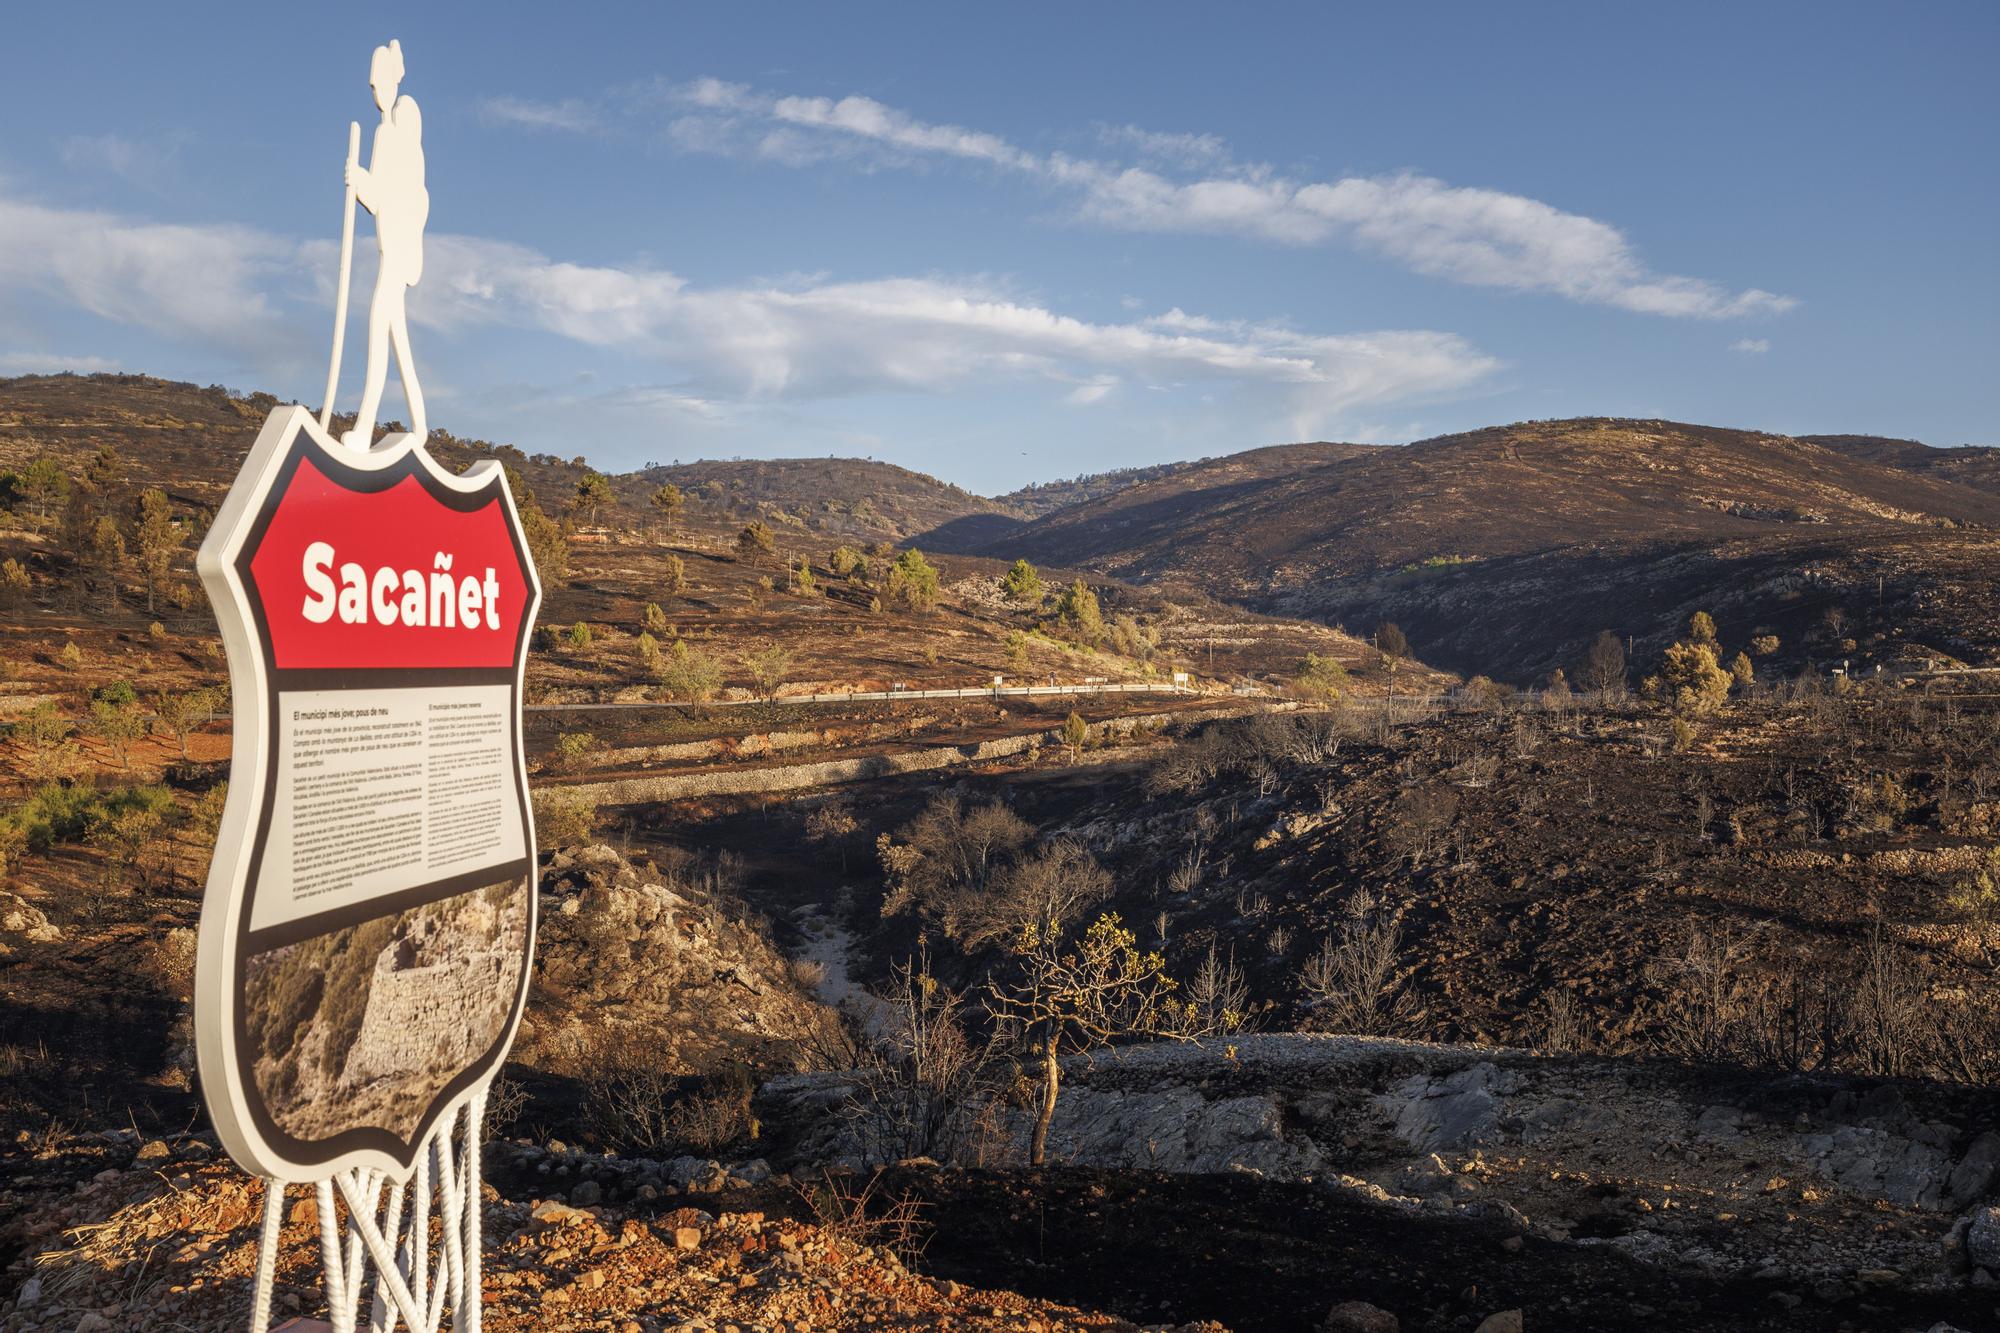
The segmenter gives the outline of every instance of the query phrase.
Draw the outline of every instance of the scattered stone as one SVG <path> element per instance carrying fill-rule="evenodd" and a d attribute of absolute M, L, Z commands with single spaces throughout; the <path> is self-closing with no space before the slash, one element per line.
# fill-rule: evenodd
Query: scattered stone
<path fill-rule="evenodd" d="M 585 1180 L 576 1185 L 570 1192 L 570 1203 L 577 1208 L 587 1208 L 599 1204 L 604 1196 L 602 1186 L 595 1180 Z"/>
<path fill-rule="evenodd" d="M 581 1220 L 592 1220 L 589 1214 L 555 1200 L 544 1200 L 535 1204 L 530 1215 L 536 1220 L 552 1226 L 559 1226 L 569 1222 Z"/>
<path fill-rule="evenodd" d="M 147 1142 L 138 1150 L 137 1160 L 141 1162 L 161 1161 L 170 1160 L 173 1154 L 169 1146 L 162 1140 L 155 1139 Z"/>

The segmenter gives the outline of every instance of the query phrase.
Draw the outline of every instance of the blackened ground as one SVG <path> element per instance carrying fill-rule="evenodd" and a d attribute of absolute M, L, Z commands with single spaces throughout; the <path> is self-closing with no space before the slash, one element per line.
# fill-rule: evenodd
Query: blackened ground
<path fill-rule="evenodd" d="M 1776 1283 L 1731 1280 L 1644 1266 L 1613 1252 L 1525 1237 L 1517 1250 L 1504 1248 L 1515 1232 L 1502 1226 L 1395 1212 L 1307 1185 L 1276 1184 L 1249 1178 L 1068 1171 L 1032 1173 L 902 1172 L 883 1182 L 883 1196 L 909 1191 L 924 1200 L 931 1238 L 918 1267 L 933 1275 L 1109 1310 L 1138 1322 L 1216 1319 L 1238 1333 L 1309 1333 L 1337 1301 L 1362 1300 L 1397 1314 L 1405 1331 L 1473 1329 L 1487 1314 L 1519 1308 L 1534 1333 L 1603 1333 L 1629 1329 L 1852 1331 L 1927 1329 L 1942 1320 L 1966 1329 L 2000 1328 L 2000 1298 L 1991 1292 L 1895 1293 L 1832 1305 Z"/>
<path fill-rule="evenodd" d="M 2000 1330 L 2000 1293 L 1963 1289 L 1940 1293 L 1889 1291 L 1830 1303 L 1789 1282 L 1718 1279 L 1701 1273 L 1640 1264 L 1615 1251 L 1524 1236 L 1502 1223 L 1401 1212 L 1311 1185 L 1274 1183 L 1250 1177 L 1063 1169 L 1040 1171 L 889 1170 L 867 1189 L 872 1213 L 908 1198 L 920 1203 L 917 1269 L 930 1276 L 1110 1312 L 1141 1324 L 1216 1320 L 1236 1333 L 1313 1333 L 1333 1304 L 1357 1299 L 1393 1312 L 1406 1333 L 1470 1330 L 1492 1313 L 1519 1308 L 1532 1333 L 1615 1333 L 1654 1329 L 1685 1333 L 1766 1330 L 1776 1333 L 1919 1333 L 1941 1323 L 1964 1330 Z M 642 1216 L 692 1205 L 713 1213 L 751 1211 L 812 1221 L 809 1195 L 825 1193 L 823 1180 L 777 1178 L 752 1189 L 692 1197 L 670 1192 L 648 1205 L 621 1197 L 617 1206 Z M 557 1157 L 540 1173 L 504 1155 L 489 1155 L 488 1178 L 507 1198 L 562 1197 L 581 1179 L 582 1158 Z M 869 1182 L 852 1176 L 840 1192 L 855 1193 Z"/>

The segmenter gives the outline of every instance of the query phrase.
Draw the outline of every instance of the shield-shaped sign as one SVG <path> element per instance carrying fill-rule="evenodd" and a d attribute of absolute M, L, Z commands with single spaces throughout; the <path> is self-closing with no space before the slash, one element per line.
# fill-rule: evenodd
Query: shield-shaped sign
<path fill-rule="evenodd" d="M 272 412 L 199 552 L 199 571 L 219 618 L 232 678 L 234 730 L 231 784 L 201 916 L 195 998 L 197 1053 L 205 1098 L 224 1147 L 246 1169 L 280 1180 L 318 1180 L 355 1166 L 405 1174 L 432 1128 L 493 1076 L 503 1060 L 525 1003 L 535 930 L 535 851 L 519 719 L 524 661 L 541 592 L 501 467 L 490 460 L 456 476 L 406 434 L 362 452 L 335 442 L 301 406 Z"/>

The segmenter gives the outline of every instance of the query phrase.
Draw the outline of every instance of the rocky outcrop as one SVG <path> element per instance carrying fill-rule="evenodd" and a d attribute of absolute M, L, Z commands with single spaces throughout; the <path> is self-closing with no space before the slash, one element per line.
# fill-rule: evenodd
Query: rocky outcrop
<path fill-rule="evenodd" d="M 1378 1107 L 1392 1119 L 1395 1134 L 1418 1152 L 1475 1147 L 1498 1141 L 1503 1094 L 1517 1090 L 1520 1080 L 1485 1060 L 1442 1076 L 1415 1074 L 1375 1100 Z"/>
<path fill-rule="evenodd" d="M 1197 1089 L 1171 1088 L 1156 1092 L 1085 1089 L 1074 1089 L 1061 1103 L 1050 1133 L 1049 1152 L 1056 1160 L 1096 1165 L 1196 1173 L 1247 1171 L 1292 1180 L 1315 1174 L 1325 1166 L 1318 1148 L 1309 1140 L 1288 1140 L 1278 1102 L 1267 1096 L 1252 1095 L 1206 1098 Z M 1026 1130 L 1025 1119 L 1011 1127 L 1017 1135 Z"/>
<path fill-rule="evenodd" d="M 61 931 L 52 924 L 41 910 L 20 896 L 10 892 L 0 891 L 0 937 L 11 937 L 36 943 L 49 943 L 61 939 Z M 4 956 L 7 945 L 0 938 L 0 956 Z"/>
<path fill-rule="evenodd" d="M 1989 1094 L 1938 1095 L 1809 1079 L 1761 1080 L 1669 1065 L 1337 1036 L 1253 1035 L 1221 1043 L 1164 1043 L 1107 1051 L 1069 1060 L 1048 1147 L 1052 1164 L 1201 1174 L 1251 1172 L 1276 1180 L 1309 1181 L 1399 1210 L 1453 1214 L 1554 1240 L 1609 1247 L 1635 1259 L 1729 1276 L 1787 1277 L 1862 1291 L 1873 1284 L 1961 1282 L 1975 1272 L 1953 1255 L 2000 1252 L 2000 1213 L 1954 1224 L 1950 1210 L 1993 1184 L 2000 1136 L 1988 1129 L 2000 1100 Z M 864 1134 L 838 1075 L 777 1079 L 758 1094 L 762 1118 L 790 1130 L 800 1160 L 870 1165 Z M 986 1163 L 1023 1159 L 1028 1128 L 1025 1112 L 1000 1107 Z"/>
<path fill-rule="evenodd" d="M 730 866 L 705 862 L 660 866 L 630 860 L 608 845 L 555 853 L 543 876 L 542 922 L 529 1008 L 516 1044 L 516 1058 L 545 1069 L 584 1075 L 632 1060 L 673 1075 L 706 1073 L 739 1059 L 767 1067 L 798 1067 L 798 1050 L 836 1021 L 733 894 Z"/>

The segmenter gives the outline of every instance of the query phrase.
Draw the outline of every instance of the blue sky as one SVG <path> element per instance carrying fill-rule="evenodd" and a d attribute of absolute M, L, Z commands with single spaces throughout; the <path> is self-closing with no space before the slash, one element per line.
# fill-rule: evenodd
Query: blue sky
<path fill-rule="evenodd" d="M 365 80 L 373 44 L 400 37 L 424 120 L 431 206 L 425 282 L 411 294 L 413 339 L 434 425 L 623 468 L 659 459 L 836 453 L 893 460 L 989 493 L 1034 480 L 1306 438 L 1396 441 L 1523 418 L 1615 413 L 1799 432 L 1875 432 L 1945 444 L 2000 442 L 2000 268 L 1993 237 L 2000 192 L 2000 5 L 1033 5 L 1029 6 L 129 6 L 32 6 L 10 15 L 10 102 L 0 143 L 0 372 L 117 367 L 318 401 L 326 368 L 347 120 L 375 120 Z M 357 397 L 372 228 L 364 214 L 342 405 Z"/>

